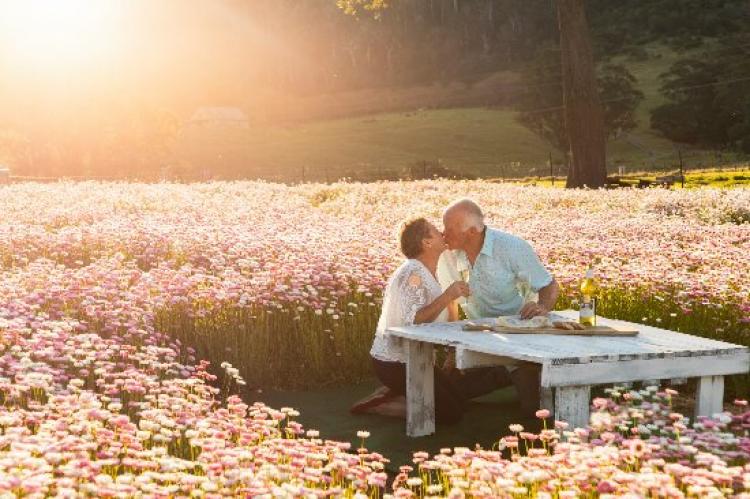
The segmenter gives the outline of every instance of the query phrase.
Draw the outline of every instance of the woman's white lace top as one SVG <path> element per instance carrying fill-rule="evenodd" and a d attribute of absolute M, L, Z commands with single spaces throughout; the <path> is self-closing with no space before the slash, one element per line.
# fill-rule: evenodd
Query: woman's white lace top
<path fill-rule="evenodd" d="M 441 287 L 436 279 L 420 261 L 415 259 L 408 259 L 398 268 L 390 279 L 385 290 L 382 309 L 378 324 L 374 341 L 370 352 L 371 356 L 382 361 L 399 362 L 406 363 L 406 352 L 402 340 L 391 336 L 385 330 L 390 327 L 413 325 L 417 311 L 431 303 L 443 293 Z M 445 322 L 448 318 L 448 312 L 446 307 L 433 322 Z"/>

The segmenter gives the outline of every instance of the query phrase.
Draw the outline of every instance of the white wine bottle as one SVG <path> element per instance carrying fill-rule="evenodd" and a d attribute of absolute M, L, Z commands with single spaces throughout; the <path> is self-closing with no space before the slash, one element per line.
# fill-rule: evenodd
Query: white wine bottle
<path fill-rule="evenodd" d="M 579 310 L 579 323 L 585 326 L 596 326 L 596 296 L 598 289 L 594 276 L 593 268 L 589 268 L 586 273 L 584 278 L 581 283 L 580 287 L 582 298 Z"/>

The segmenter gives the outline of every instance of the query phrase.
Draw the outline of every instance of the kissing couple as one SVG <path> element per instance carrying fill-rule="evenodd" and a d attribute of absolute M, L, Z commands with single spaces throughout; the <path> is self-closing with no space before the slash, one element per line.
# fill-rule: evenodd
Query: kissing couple
<path fill-rule="evenodd" d="M 402 340 L 389 334 L 387 328 L 434 322 L 454 321 L 459 319 L 459 301 L 467 319 L 475 319 L 519 314 L 524 319 L 547 314 L 554 308 L 559 292 L 559 286 L 552 275 L 542 264 L 530 244 L 522 238 L 485 225 L 484 215 L 478 205 L 469 199 L 461 199 L 451 204 L 443 211 L 443 232 L 423 217 L 414 218 L 401 224 L 398 239 L 405 259 L 389 279 L 385 289 L 381 313 L 370 353 L 375 374 L 384 386 L 377 394 L 351 408 L 354 413 L 366 412 L 381 403 L 398 399 L 402 401 L 406 391 L 406 369 L 407 353 Z M 435 413 L 437 422 L 449 424 L 460 421 L 468 400 L 511 385 L 516 388 L 522 416 L 531 418 L 540 405 L 540 367 L 536 364 L 508 359 L 504 366 L 459 370 L 455 368 L 450 357 L 444 366 L 434 367 Z M 530 300 L 520 288 L 519 281 L 537 296 Z"/>

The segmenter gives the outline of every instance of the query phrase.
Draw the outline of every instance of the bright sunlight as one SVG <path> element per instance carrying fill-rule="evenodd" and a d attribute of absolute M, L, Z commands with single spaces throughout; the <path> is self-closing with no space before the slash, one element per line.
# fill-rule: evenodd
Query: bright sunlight
<path fill-rule="evenodd" d="M 30 65 L 42 69 L 48 67 L 78 65 L 94 62 L 111 52 L 116 42 L 116 21 L 122 3 L 118 0 L 0 0 L 0 27 L 2 27 L 2 42 L 6 57 L 18 64 Z"/>

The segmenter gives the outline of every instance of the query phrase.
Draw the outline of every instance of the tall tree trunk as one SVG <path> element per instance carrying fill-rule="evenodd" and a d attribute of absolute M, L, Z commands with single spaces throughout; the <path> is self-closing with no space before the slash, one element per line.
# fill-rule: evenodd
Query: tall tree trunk
<path fill-rule="evenodd" d="M 603 113 L 597 90 L 594 65 L 589 33 L 585 11 L 584 0 L 556 0 L 559 26 L 563 84 L 563 99 L 565 120 L 572 159 L 566 185 L 568 187 L 581 187 L 586 186 L 594 188 L 603 186 L 606 181 L 606 149 Z"/>

